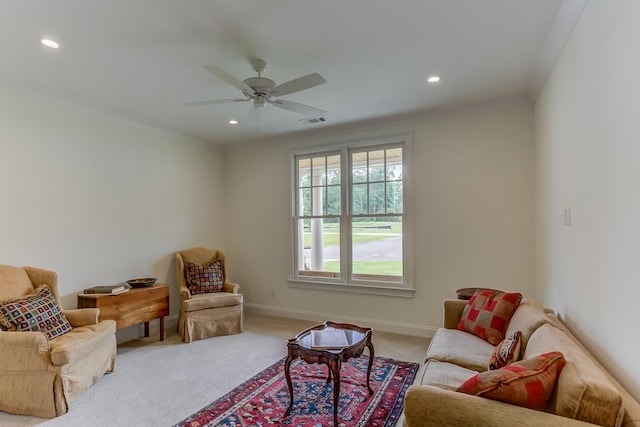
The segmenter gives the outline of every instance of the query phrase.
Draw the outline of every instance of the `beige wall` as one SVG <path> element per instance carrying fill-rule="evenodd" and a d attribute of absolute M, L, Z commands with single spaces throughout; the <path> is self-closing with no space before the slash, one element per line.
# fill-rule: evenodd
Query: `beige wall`
<path fill-rule="evenodd" d="M 640 295 L 640 191 L 640 135 L 638 102 L 640 98 L 640 57 L 638 53 L 640 2 L 633 0 L 619 0 L 614 2 L 592 1 L 588 3 L 545 87 L 535 106 L 537 214 L 537 290 L 546 305 L 555 308 L 576 334 L 626 387 L 636 398 L 640 398 L 640 344 L 635 327 L 640 323 L 640 312 L 636 310 Z M 571 209 L 572 221 L 570 226 L 563 226 L 563 209 Z"/>
<path fill-rule="evenodd" d="M 464 114 L 394 127 L 221 150 L 127 124 L 77 109 L 0 91 L 0 263 L 38 266 L 58 271 L 64 307 L 75 307 L 75 294 L 87 286 L 117 282 L 133 277 L 152 275 L 172 285 L 172 314 L 177 313 L 173 251 L 197 245 L 227 249 L 231 278 L 240 283 L 249 308 L 299 318 L 349 320 L 372 324 L 385 329 L 427 334 L 441 323 L 442 298 L 452 298 L 457 287 L 483 285 L 534 295 L 556 311 L 595 354 L 638 399 L 640 395 L 640 347 L 633 328 L 640 316 L 634 308 L 640 297 L 638 258 L 640 252 L 639 141 L 640 57 L 638 53 L 640 2 L 633 0 L 589 2 L 533 109 L 524 106 Z M 411 299 L 294 289 L 287 286 L 290 266 L 289 149 L 407 132 L 413 135 L 415 297 Z M 534 282 L 534 157 L 537 244 Z M 572 211 L 572 225 L 562 225 L 563 209 Z"/>
<path fill-rule="evenodd" d="M 345 133 L 331 137 L 292 140 L 274 144 L 259 144 L 227 150 L 226 158 L 228 177 L 226 188 L 228 237 L 228 262 L 232 279 L 240 283 L 248 308 L 298 318 L 343 320 L 372 324 L 380 329 L 395 330 L 426 335 L 441 324 L 443 298 L 455 298 L 455 290 L 461 287 L 481 285 L 521 292 L 530 295 L 534 294 L 533 161 L 533 119 L 531 106 L 520 106 L 494 111 L 470 113 L 375 131 Z M 291 267 L 289 149 L 342 141 L 407 133 L 413 134 L 414 259 L 415 295 L 412 299 L 290 288 L 287 281 Z"/>
<path fill-rule="evenodd" d="M 274 314 L 311 319 L 345 320 L 371 325 L 379 329 L 427 335 L 441 324 L 443 298 L 453 298 L 458 287 L 481 285 L 533 294 L 533 114 L 530 105 L 467 113 L 377 130 L 343 132 L 337 135 L 221 149 L 207 148 L 194 142 L 140 128 L 81 110 L 7 93 L 0 93 L 0 183 L 2 240 L 0 262 L 17 265 L 34 265 L 58 271 L 64 307 L 75 307 L 75 294 L 90 285 L 119 282 L 128 278 L 151 275 L 172 284 L 172 314 L 178 313 L 173 251 L 196 245 L 217 247 L 227 251 L 231 278 L 240 283 L 248 306 Z M 289 149 L 349 140 L 410 133 L 413 139 L 414 257 L 415 298 L 408 299 L 288 288 L 290 270 Z"/>
<path fill-rule="evenodd" d="M 0 91 L 0 264 L 32 265 L 57 271 L 64 308 L 76 307 L 76 293 L 89 286 L 116 283 L 130 278 L 152 276 L 172 284 L 172 313 L 177 314 L 174 251 L 194 245 L 224 245 L 224 219 L 221 201 L 224 172 L 221 152 L 181 139 L 138 128 L 87 112 Z"/>

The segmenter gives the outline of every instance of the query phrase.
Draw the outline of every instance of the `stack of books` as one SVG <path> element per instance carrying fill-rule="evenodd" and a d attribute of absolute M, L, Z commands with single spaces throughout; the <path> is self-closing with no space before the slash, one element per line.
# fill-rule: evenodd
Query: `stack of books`
<path fill-rule="evenodd" d="M 338 329 L 325 329 L 323 330 L 311 330 L 311 348 L 314 349 L 322 350 L 341 349 L 350 346 L 344 330 Z"/>
<path fill-rule="evenodd" d="M 115 295 L 129 291 L 130 289 L 127 284 L 121 283 L 120 284 L 110 285 L 102 285 L 96 286 L 82 290 L 84 294 L 106 294 Z"/>

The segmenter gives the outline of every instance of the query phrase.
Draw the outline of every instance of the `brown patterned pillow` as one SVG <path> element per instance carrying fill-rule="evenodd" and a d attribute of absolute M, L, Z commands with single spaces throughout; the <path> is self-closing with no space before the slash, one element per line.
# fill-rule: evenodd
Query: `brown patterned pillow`
<path fill-rule="evenodd" d="M 505 337 L 505 332 L 509 322 L 513 314 L 517 308 L 522 298 L 521 293 L 508 293 L 486 289 L 478 289 L 470 299 L 462 314 L 461 318 L 456 329 L 471 333 L 487 341 L 494 346 L 501 342 Z"/>
<path fill-rule="evenodd" d="M 561 352 L 554 351 L 511 364 L 501 369 L 484 371 L 472 377 L 463 383 L 456 391 L 479 396 L 532 409 L 541 410 L 546 409 L 557 379 L 566 362 Z"/>
<path fill-rule="evenodd" d="M 66 333 L 71 331 L 72 327 L 63 313 L 49 287 L 44 283 L 32 293 L 16 299 L 0 303 L 0 322 L 5 330 L 12 331 L 33 331 L 42 332 L 51 340 Z"/>
<path fill-rule="evenodd" d="M 489 369 L 499 369 L 512 363 L 519 360 L 521 345 L 521 331 L 515 331 L 512 336 L 507 337 L 496 346 L 489 360 Z"/>
<path fill-rule="evenodd" d="M 188 262 L 186 263 L 185 268 L 188 288 L 192 294 L 197 294 L 221 292 L 224 292 L 223 281 L 224 281 L 223 272 L 222 260 L 218 259 L 208 266 L 203 266 Z"/>

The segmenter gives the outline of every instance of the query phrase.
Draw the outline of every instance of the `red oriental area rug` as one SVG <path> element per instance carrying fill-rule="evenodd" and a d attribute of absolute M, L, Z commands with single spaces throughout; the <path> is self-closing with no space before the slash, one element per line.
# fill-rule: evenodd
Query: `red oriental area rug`
<path fill-rule="evenodd" d="M 333 384 L 326 381 L 328 371 L 326 365 L 308 364 L 298 359 L 291 364 L 291 375 L 294 388 L 294 402 L 291 414 L 285 418 L 284 413 L 289 404 L 289 393 L 284 374 L 284 358 L 173 427 L 200 427 L 211 426 L 234 427 L 280 425 L 299 427 L 333 426 Z M 391 427 L 395 425 L 402 411 L 406 389 L 412 384 L 419 364 L 375 356 L 370 381 L 374 394 L 370 396 L 366 388 L 367 356 L 350 360 L 342 365 L 338 418 L 339 426 L 378 427 Z"/>

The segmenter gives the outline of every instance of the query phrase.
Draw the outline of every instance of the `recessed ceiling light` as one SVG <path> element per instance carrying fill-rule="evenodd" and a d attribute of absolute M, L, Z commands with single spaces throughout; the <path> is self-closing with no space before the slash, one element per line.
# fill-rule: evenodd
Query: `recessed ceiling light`
<path fill-rule="evenodd" d="M 440 76 L 436 75 L 432 75 L 427 78 L 427 83 L 430 84 L 437 84 L 441 81 Z"/>
<path fill-rule="evenodd" d="M 40 42 L 45 46 L 51 48 L 56 49 L 60 47 L 58 43 L 52 40 L 48 39 L 41 39 Z"/>
<path fill-rule="evenodd" d="M 234 119 L 232 119 L 227 122 L 231 125 L 237 125 L 238 123 L 238 121 Z"/>

